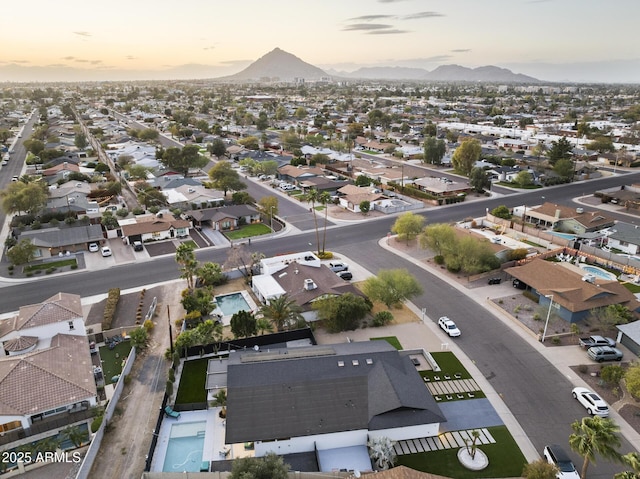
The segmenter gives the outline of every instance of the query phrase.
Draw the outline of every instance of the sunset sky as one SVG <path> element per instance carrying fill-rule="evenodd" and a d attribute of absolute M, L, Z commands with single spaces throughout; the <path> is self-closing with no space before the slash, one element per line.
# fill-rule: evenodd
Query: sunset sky
<path fill-rule="evenodd" d="M 324 70 L 352 71 L 363 66 L 411 66 L 431 70 L 441 64 L 457 64 L 470 67 L 489 65 L 501 66 L 545 80 L 640 82 L 640 43 L 637 38 L 640 1 L 636 0 L 409 0 L 238 0 L 227 2 L 216 0 L 115 0 L 92 2 L 73 0 L 32 0 L 13 3 L 6 12 L 0 34 L 0 81 L 14 80 L 157 79 L 220 76 L 235 73 L 277 46 Z"/>

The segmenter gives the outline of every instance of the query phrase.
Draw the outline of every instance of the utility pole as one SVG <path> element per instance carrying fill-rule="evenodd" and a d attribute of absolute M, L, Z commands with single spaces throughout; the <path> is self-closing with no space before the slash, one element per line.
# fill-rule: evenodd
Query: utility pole
<path fill-rule="evenodd" d="M 169 326 L 170 348 L 171 357 L 173 358 L 174 349 L 173 348 L 173 342 L 171 325 L 170 312 L 169 306 L 167 303 L 168 326 Z"/>

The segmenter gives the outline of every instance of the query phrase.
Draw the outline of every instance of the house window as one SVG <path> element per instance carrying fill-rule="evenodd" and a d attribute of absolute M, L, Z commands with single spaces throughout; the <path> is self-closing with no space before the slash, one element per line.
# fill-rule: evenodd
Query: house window
<path fill-rule="evenodd" d="M 5 432 L 15 429 L 21 428 L 23 424 L 19 421 L 11 421 L 11 422 L 0 424 L 0 432 L 4 433 Z"/>
<path fill-rule="evenodd" d="M 161 238 L 160 237 L 160 232 L 153 232 L 152 234 L 152 238 L 155 239 Z"/>
<path fill-rule="evenodd" d="M 69 329 L 70 330 L 74 330 L 74 322 L 72 321 L 68 321 Z"/>

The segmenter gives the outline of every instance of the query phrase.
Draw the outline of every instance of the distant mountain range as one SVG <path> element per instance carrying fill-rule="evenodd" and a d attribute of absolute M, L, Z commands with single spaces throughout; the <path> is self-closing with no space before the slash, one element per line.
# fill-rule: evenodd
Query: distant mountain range
<path fill-rule="evenodd" d="M 442 65 L 431 71 L 419 68 L 389 67 L 383 67 L 361 68 L 353 72 L 324 71 L 277 47 L 251 64 L 240 72 L 233 75 L 217 78 L 218 81 L 247 82 L 294 81 L 298 79 L 311 80 L 330 79 L 404 80 L 423 81 L 464 82 L 537 83 L 543 83 L 534 77 L 515 73 L 507 69 L 493 66 L 486 66 L 475 68 L 469 68 L 457 65 Z"/>

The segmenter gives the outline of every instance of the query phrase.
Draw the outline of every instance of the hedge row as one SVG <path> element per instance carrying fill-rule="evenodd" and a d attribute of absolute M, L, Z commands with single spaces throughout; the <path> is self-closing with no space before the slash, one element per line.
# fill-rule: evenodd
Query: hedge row
<path fill-rule="evenodd" d="M 103 318 L 102 323 L 102 330 L 105 331 L 111 329 L 111 326 L 118 302 L 120 298 L 120 288 L 113 288 L 109 290 L 107 300 L 105 306 Z"/>

